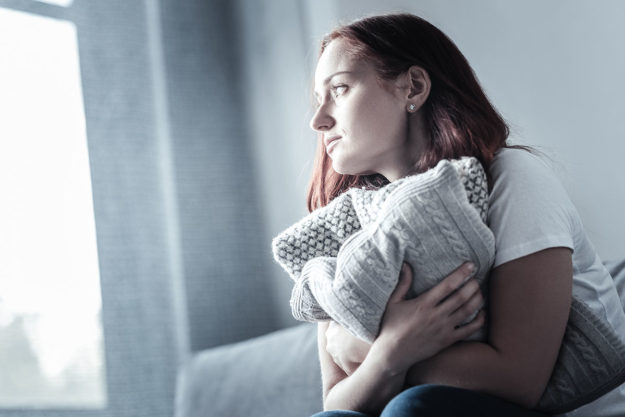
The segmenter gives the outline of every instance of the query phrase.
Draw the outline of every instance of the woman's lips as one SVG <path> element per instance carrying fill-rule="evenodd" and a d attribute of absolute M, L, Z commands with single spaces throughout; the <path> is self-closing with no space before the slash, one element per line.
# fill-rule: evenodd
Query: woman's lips
<path fill-rule="evenodd" d="M 326 152 L 328 152 L 329 153 L 331 149 L 335 146 L 337 142 L 341 137 L 339 136 L 334 136 L 324 140 L 324 143 L 326 148 Z"/>

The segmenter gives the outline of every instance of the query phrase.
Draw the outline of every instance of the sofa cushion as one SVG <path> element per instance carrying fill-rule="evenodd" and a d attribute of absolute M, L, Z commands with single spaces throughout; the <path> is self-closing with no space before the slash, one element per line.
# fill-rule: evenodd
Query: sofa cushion
<path fill-rule="evenodd" d="M 243 416 L 266 416 L 299 417 L 312 415 L 322 409 L 321 379 L 317 351 L 316 325 L 304 324 L 238 343 L 222 346 L 201 352 L 193 356 L 181 369 L 178 379 L 176 402 L 176 417 Z"/>

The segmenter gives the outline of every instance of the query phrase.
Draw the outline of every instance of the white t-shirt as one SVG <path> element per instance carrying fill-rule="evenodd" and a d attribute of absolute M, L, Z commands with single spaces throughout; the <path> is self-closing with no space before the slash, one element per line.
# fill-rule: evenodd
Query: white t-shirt
<path fill-rule="evenodd" d="M 603 318 L 625 340 L 625 314 L 613 281 L 586 235 L 579 215 L 559 180 L 543 158 L 524 150 L 514 149 L 503 149 L 497 153 L 490 170 L 493 186 L 489 202 L 488 223 L 496 238 L 496 256 L 494 266 L 552 247 L 567 247 L 573 250 L 573 294 L 586 303 L 598 316 Z M 625 383 L 602 397 L 565 415 L 569 417 L 625 417 Z"/>

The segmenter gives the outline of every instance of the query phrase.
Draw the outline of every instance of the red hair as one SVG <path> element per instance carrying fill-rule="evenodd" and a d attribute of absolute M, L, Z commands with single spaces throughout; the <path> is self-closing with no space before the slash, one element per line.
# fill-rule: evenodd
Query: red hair
<path fill-rule="evenodd" d="M 415 173 L 423 172 L 433 167 L 442 159 L 454 159 L 464 156 L 474 156 L 480 161 L 487 173 L 496 152 L 505 146 L 509 131 L 507 124 L 487 98 L 467 60 L 454 43 L 444 33 L 422 18 L 409 14 L 394 14 L 364 18 L 336 29 L 322 40 L 319 58 L 332 40 L 340 38 L 346 40 L 356 58 L 371 61 L 381 79 L 392 80 L 414 65 L 421 67 L 428 73 L 431 81 L 430 94 L 422 108 L 425 127 L 430 133 L 430 140 L 415 166 Z M 378 188 L 389 182 L 381 175 L 343 175 L 333 171 L 330 159 L 319 139 L 313 171 L 307 195 L 307 203 L 309 212 L 327 204 L 334 198 L 351 187 Z"/>

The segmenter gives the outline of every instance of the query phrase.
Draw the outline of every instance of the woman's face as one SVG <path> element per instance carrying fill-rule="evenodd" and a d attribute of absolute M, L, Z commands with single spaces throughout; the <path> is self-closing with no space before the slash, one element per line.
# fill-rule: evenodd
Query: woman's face
<path fill-rule="evenodd" d="M 339 173 L 352 175 L 378 173 L 383 175 L 390 181 L 400 178 L 410 171 L 417 158 L 415 143 L 408 140 L 409 122 L 409 114 L 406 109 L 407 88 L 399 85 L 399 80 L 385 81 L 380 80 L 372 64 L 363 60 L 358 60 L 349 53 L 349 46 L 344 40 L 339 38 L 331 42 L 326 48 L 319 60 L 315 74 L 315 94 L 319 106 L 310 123 L 313 130 L 321 133 L 326 151 L 332 161 L 334 170 Z"/>

